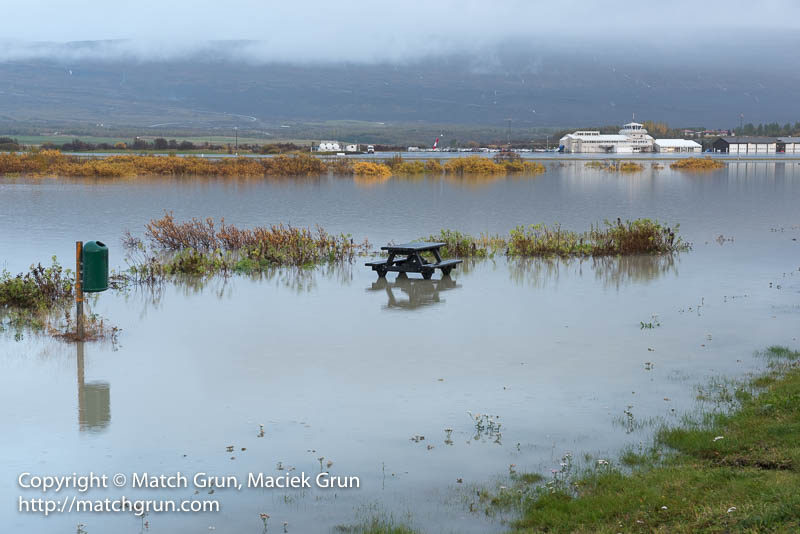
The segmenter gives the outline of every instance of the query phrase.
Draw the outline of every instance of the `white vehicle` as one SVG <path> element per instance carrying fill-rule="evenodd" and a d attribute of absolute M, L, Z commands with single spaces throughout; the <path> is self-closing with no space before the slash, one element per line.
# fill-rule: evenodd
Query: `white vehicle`
<path fill-rule="evenodd" d="M 375 153 L 375 149 L 373 145 L 367 145 L 367 153 L 369 154 L 373 154 Z"/>

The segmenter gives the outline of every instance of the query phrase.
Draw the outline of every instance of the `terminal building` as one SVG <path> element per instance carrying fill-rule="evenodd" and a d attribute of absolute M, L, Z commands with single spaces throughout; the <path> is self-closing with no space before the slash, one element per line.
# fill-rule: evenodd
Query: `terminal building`
<path fill-rule="evenodd" d="M 561 138 L 559 150 L 566 153 L 629 153 L 652 152 L 654 140 L 648 133 L 642 124 L 632 122 L 624 125 L 618 134 L 602 134 L 598 131 L 576 131 Z"/>

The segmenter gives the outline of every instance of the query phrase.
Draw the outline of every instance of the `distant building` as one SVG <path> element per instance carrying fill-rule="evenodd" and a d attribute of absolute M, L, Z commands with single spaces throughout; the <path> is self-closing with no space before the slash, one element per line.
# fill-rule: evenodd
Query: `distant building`
<path fill-rule="evenodd" d="M 776 151 L 779 153 L 796 154 L 800 154 L 800 137 L 778 137 L 776 145 Z"/>
<path fill-rule="evenodd" d="M 345 148 L 346 153 L 347 152 L 359 152 L 359 148 L 358 144 L 347 144 Z"/>
<path fill-rule="evenodd" d="M 561 138 L 559 150 L 568 153 L 635 153 L 652 151 L 654 139 L 641 124 L 632 122 L 624 125 L 618 134 L 602 134 L 598 131 L 577 131 Z"/>
<path fill-rule="evenodd" d="M 341 144 L 337 141 L 321 141 L 318 146 L 318 151 L 323 152 L 336 152 L 341 151 Z"/>
<path fill-rule="evenodd" d="M 702 152 L 702 146 L 695 141 L 683 139 L 656 139 L 653 144 L 654 151 L 663 153 L 670 152 Z"/>
<path fill-rule="evenodd" d="M 768 137 L 719 137 L 713 144 L 713 148 L 715 152 L 719 152 L 735 154 L 761 154 L 776 153 L 777 139 Z"/>

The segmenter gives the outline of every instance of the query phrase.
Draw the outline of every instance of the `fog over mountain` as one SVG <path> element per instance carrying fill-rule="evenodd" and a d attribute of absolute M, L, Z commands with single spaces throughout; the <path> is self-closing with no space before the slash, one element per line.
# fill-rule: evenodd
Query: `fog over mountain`
<path fill-rule="evenodd" d="M 745 122 L 800 121 L 800 54 L 800 3 L 788 1 L 727 3 L 725 8 L 681 0 L 664 6 L 566 1 L 558 4 L 508 1 L 489 5 L 483 2 L 413 2 L 381 7 L 362 2 L 306 2 L 303 6 L 234 0 L 211 9 L 184 2 L 141 2 L 110 7 L 94 0 L 84 0 L 55 15 L 50 2 L 38 0 L 0 21 L 0 122 L 89 121 L 123 125 L 197 127 L 240 121 L 254 128 L 268 128 L 283 120 L 348 120 L 393 122 L 428 122 L 499 125 L 511 118 L 515 127 L 570 126 L 625 122 L 634 112 L 637 118 L 711 127 L 732 127 L 743 113 Z"/>

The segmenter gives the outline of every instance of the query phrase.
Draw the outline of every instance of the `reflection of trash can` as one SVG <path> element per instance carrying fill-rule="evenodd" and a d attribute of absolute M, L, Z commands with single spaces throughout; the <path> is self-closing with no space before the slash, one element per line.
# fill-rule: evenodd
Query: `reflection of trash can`
<path fill-rule="evenodd" d="M 81 430 L 94 431 L 98 431 L 103 429 L 108 426 L 111 418 L 110 413 L 110 387 L 108 383 L 102 382 L 90 382 L 81 387 L 79 393 L 79 422 Z"/>
<path fill-rule="evenodd" d="M 101 292 L 108 289 L 108 247 L 103 243 L 99 241 L 89 241 L 83 245 L 82 252 L 82 283 L 84 292 Z"/>

